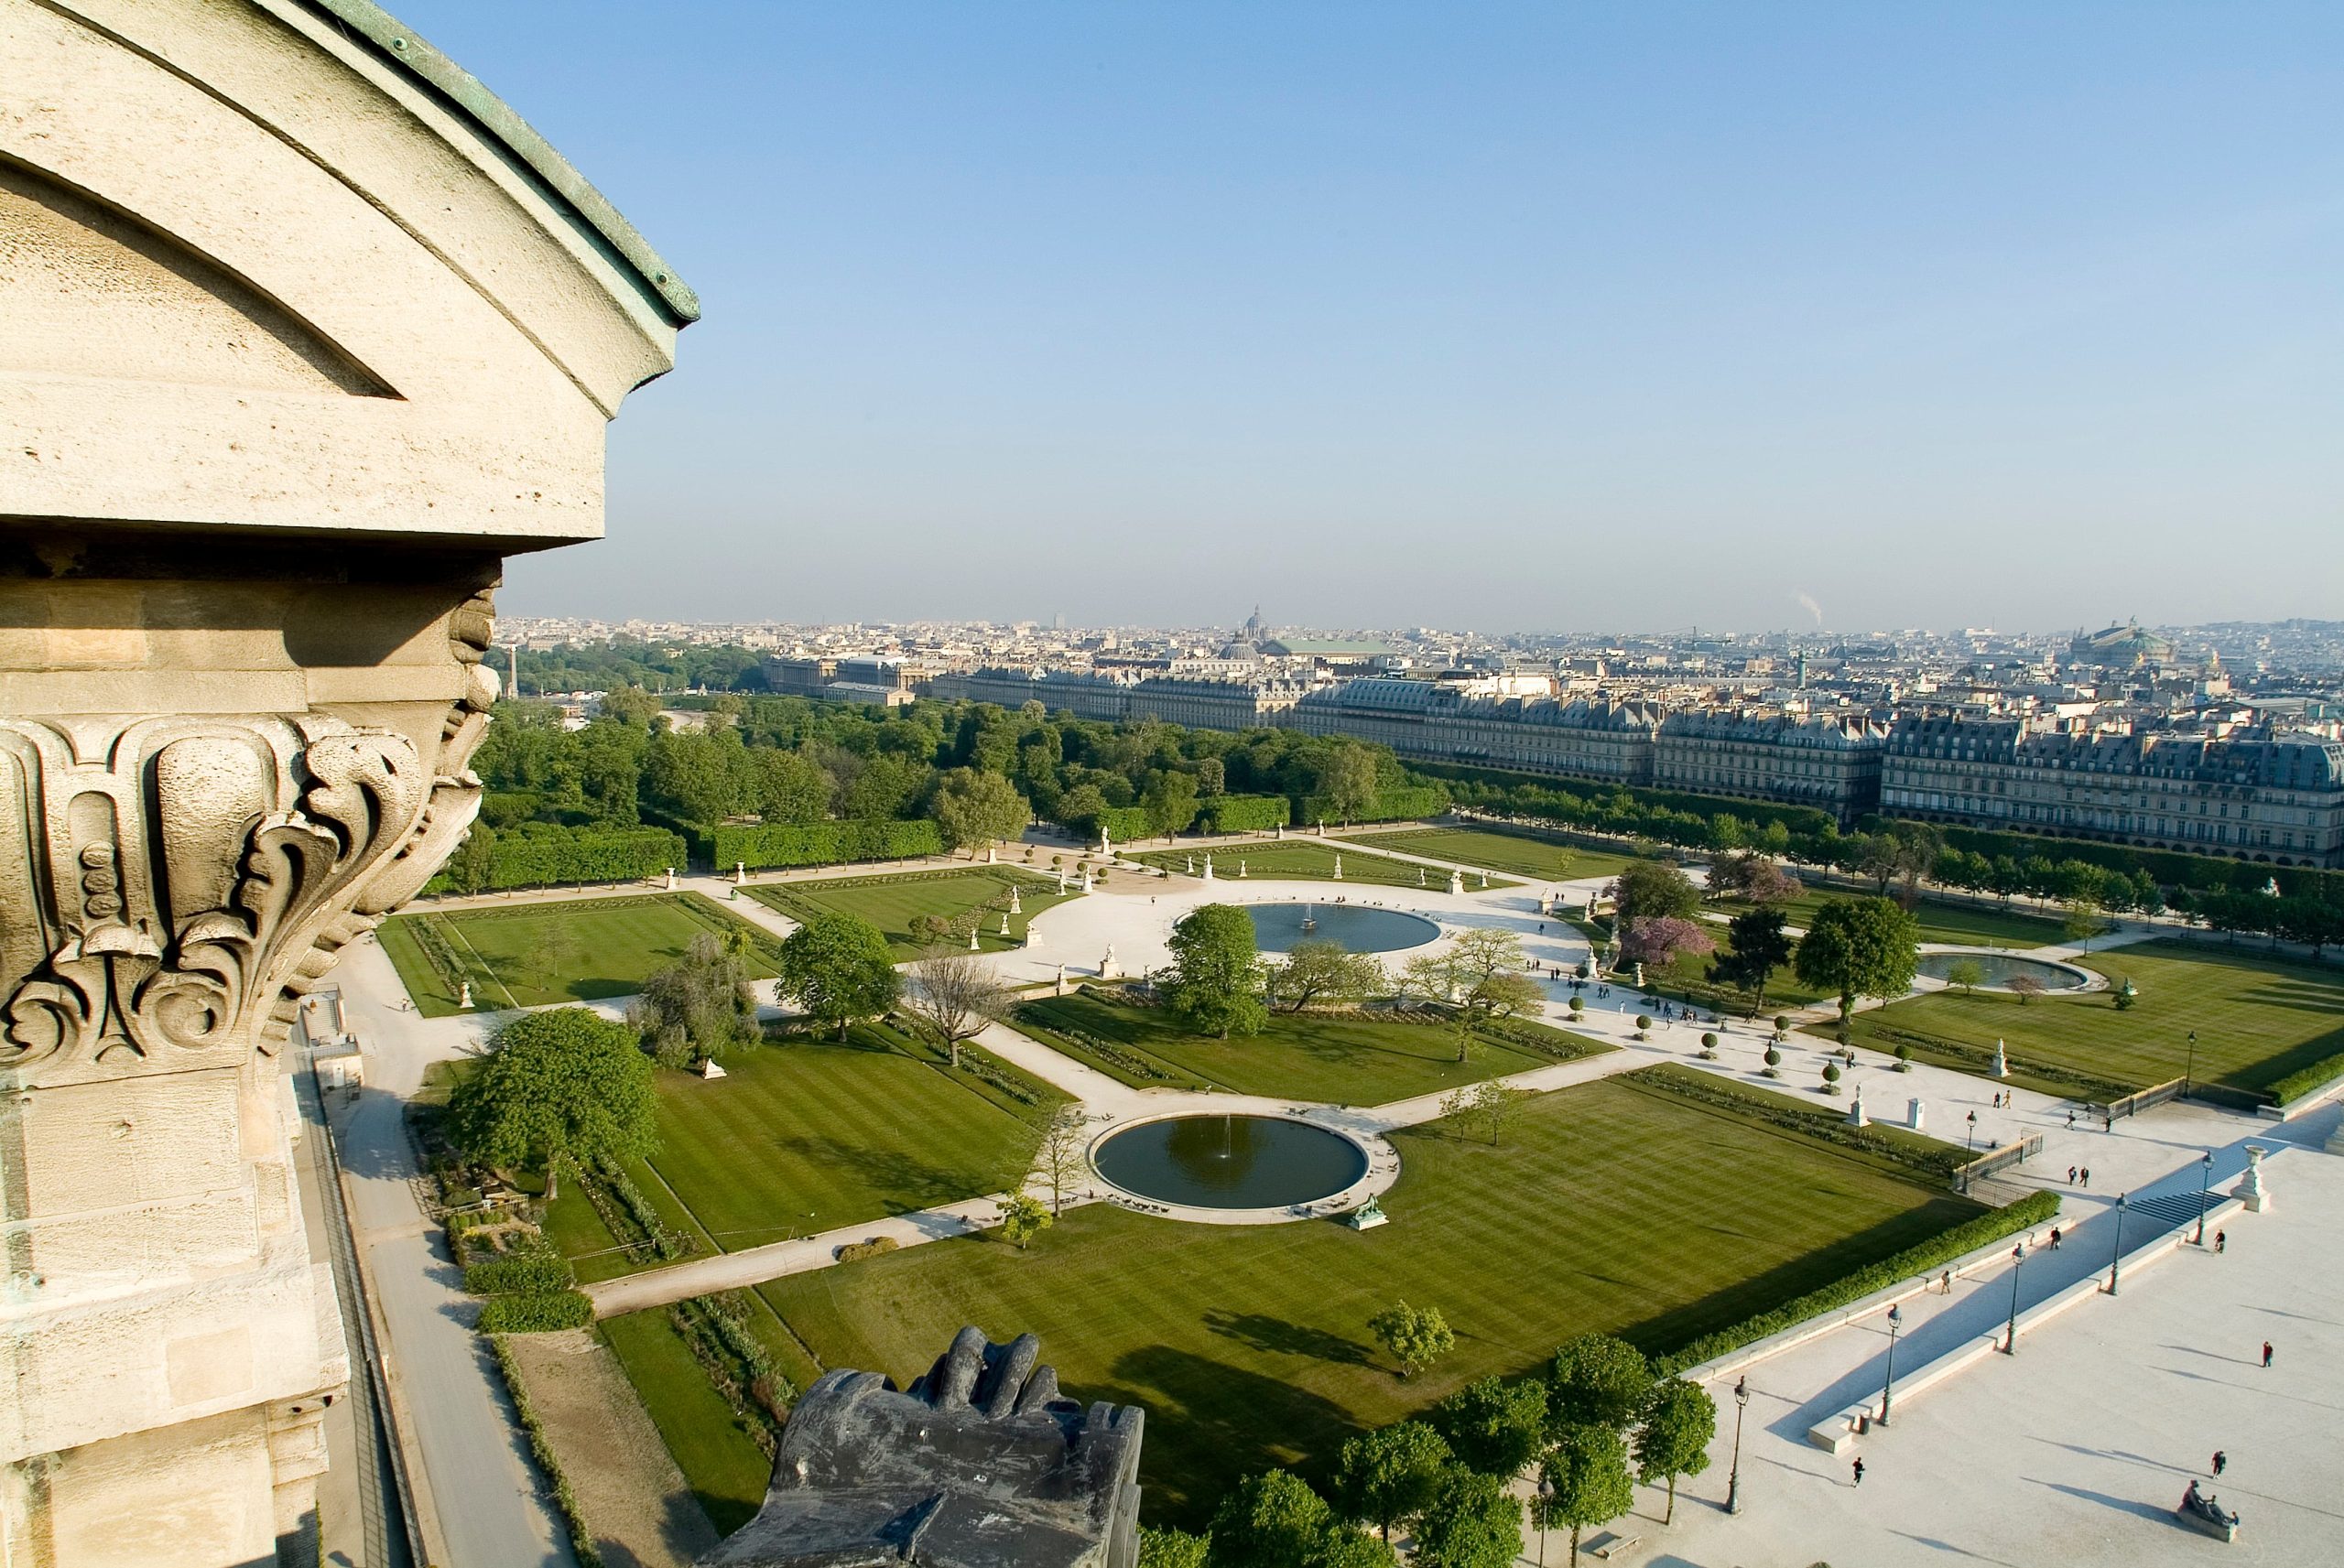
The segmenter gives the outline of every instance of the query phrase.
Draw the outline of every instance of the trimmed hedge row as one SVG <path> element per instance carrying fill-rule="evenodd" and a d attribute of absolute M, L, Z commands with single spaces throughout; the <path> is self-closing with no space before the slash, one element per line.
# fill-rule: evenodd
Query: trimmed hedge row
<path fill-rule="evenodd" d="M 1208 798 L 1200 804 L 1199 827 L 1210 834 L 1231 834 L 1268 830 L 1287 825 L 1292 821 L 1292 804 L 1287 796 L 1270 795 L 1225 795 Z"/>
<path fill-rule="evenodd" d="M 551 1293 L 570 1290 L 575 1283 L 575 1276 L 569 1263 L 549 1247 L 539 1247 L 469 1265 L 464 1271 L 464 1288 L 470 1294 L 491 1296 L 517 1293 Z"/>
<path fill-rule="evenodd" d="M 686 845 L 678 834 L 653 827 L 565 827 L 532 821 L 495 832 L 490 852 L 487 876 L 481 891 L 502 891 L 550 885 L 636 881 L 686 864 Z M 444 874 L 435 877 L 425 892 L 435 894 L 457 891 Z"/>
<path fill-rule="evenodd" d="M 593 1320 L 592 1302 L 583 1292 L 570 1289 L 494 1296 L 483 1307 L 477 1324 L 478 1332 L 489 1336 L 517 1333 L 552 1332 L 585 1326 Z"/>
<path fill-rule="evenodd" d="M 2145 870 L 2164 887 L 2261 892 L 2266 881 L 2275 881 L 2284 896 L 2321 898 L 2332 903 L 2344 902 L 2344 874 L 2306 867 L 2280 867 L 2268 863 L 2059 837 L 2047 837 L 1948 826 L 1943 827 L 1947 848 L 1993 859 L 2006 857 L 2023 863 L 2029 859 L 2076 860 L 2124 874 Z"/>
<path fill-rule="evenodd" d="M 1135 842 L 1151 836 L 1153 830 L 1146 809 L 1137 806 L 1117 807 L 1110 806 L 1093 816 L 1081 829 L 1083 837 L 1095 838 L 1102 832 L 1112 835 L 1113 841 L 1126 843 Z"/>
<path fill-rule="evenodd" d="M 2280 1078 L 2269 1085 L 2266 1092 L 2278 1103 L 2283 1105 L 2344 1075 L 2344 1053 L 2326 1058 Z"/>
<path fill-rule="evenodd" d="M 743 862 L 752 869 L 776 869 L 928 857 L 944 852 L 937 823 L 924 819 L 724 826 L 709 830 L 711 860 L 719 872 Z"/>
<path fill-rule="evenodd" d="M 2040 1190 L 1768 1311 L 1699 1337 L 1655 1363 L 1657 1376 L 1670 1377 L 1903 1281 L 1929 1274 L 1963 1255 L 2018 1231 L 2047 1223 L 2058 1214 L 2059 1195 Z"/>
<path fill-rule="evenodd" d="M 1307 825 L 1345 820 L 1361 823 L 1418 819 L 1437 816 L 1449 809 L 1450 793 L 1442 785 L 1431 784 L 1389 790 L 1380 793 L 1366 809 L 1345 818 L 1339 815 L 1329 796 L 1308 795 L 1297 800 L 1297 819 Z"/>

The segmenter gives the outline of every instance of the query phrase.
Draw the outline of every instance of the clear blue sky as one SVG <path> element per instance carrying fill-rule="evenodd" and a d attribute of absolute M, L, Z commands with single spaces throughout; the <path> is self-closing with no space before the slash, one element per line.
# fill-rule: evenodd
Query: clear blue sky
<path fill-rule="evenodd" d="M 1259 598 L 1273 622 L 1563 629 L 1811 625 L 1805 593 L 1834 627 L 2073 624 L 2344 613 L 2344 5 L 1901 5 L 850 4 L 406 0 L 393 8 L 512 102 L 627 213 L 705 299 L 675 374 L 635 394 L 612 432 L 609 539 L 513 566 L 508 611 L 800 620 L 1066 616 L 1076 624 L 1236 621 Z"/>

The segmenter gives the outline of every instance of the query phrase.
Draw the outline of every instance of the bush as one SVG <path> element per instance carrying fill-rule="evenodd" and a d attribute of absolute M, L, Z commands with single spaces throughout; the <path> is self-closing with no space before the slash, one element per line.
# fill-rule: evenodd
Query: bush
<path fill-rule="evenodd" d="M 866 1241 L 841 1245 L 835 1251 L 836 1260 L 841 1263 L 853 1262 L 885 1254 L 898 1249 L 899 1244 L 895 1238 L 878 1235 Z"/>
<path fill-rule="evenodd" d="M 584 1519 L 576 1493 L 549 1442 L 528 1397 L 526 1385 L 509 1346 L 493 1339 L 492 1344 L 499 1370 L 538 1465 L 551 1484 L 556 1502 L 563 1517 L 580 1568 L 602 1568 L 604 1562 L 591 1530 Z"/>
<path fill-rule="evenodd" d="M 774 869 L 850 863 L 858 861 L 914 859 L 942 854 L 943 846 L 937 822 L 926 818 L 910 820 L 844 821 L 718 827 L 710 832 L 711 857 L 717 871 L 728 871 L 740 862 L 752 869 Z"/>
<path fill-rule="evenodd" d="M 1767 1312 L 1699 1337 L 1655 1364 L 1655 1376 L 1670 1377 L 1904 1281 L 1932 1273 L 1959 1257 L 2014 1233 L 2049 1222 L 2058 1214 L 2059 1195 L 2048 1190 L 2035 1192 Z"/>
<path fill-rule="evenodd" d="M 470 1265 L 464 1271 L 465 1291 L 475 1295 L 499 1295 L 517 1293 L 553 1293 L 570 1290 L 576 1281 L 570 1265 L 548 1246 L 541 1244 L 523 1251 Z"/>
<path fill-rule="evenodd" d="M 2283 1105 L 2344 1075 L 2344 1053 L 2326 1058 L 2282 1077 L 2268 1086 L 2267 1092 L 2278 1103 Z"/>
<path fill-rule="evenodd" d="M 1650 1015 L 1638 1014 L 1635 1021 L 1638 1037 L 1642 1038 L 1652 1029 L 1654 1022 Z"/>
<path fill-rule="evenodd" d="M 1287 825 L 1291 820 L 1291 804 L 1287 796 L 1263 795 L 1225 795 L 1208 798 L 1200 803 L 1200 826 L 1206 833 L 1223 834 L 1263 831 Z"/>
<path fill-rule="evenodd" d="M 656 827 L 569 827 L 534 822 L 519 824 L 497 834 L 491 850 L 484 892 L 561 884 L 627 881 L 655 875 L 687 863 L 687 846 L 677 833 Z M 437 894 L 455 891 L 444 875 L 434 878 L 425 892 Z"/>
<path fill-rule="evenodd" d="M 1429 818 L 1448 811 L 1451 799 L 1446 786 L 1435 784 L 1381 791 L 1367 808 L 1347 818 L 1361 823 Z M 1342 820 L 1328 795 L 1300 796 L 1295 803 L 1295 819 L 1307 825 Z"/>
<path fill-rule="evenodd" d="M 549 1332 L 582 1327 L 593 1321 L 592 1303 L 581 1291 L 570 1290 L 494 1296 L 483 1307 L 477 1323 L 478 1331 L 486 1335 Z"/>

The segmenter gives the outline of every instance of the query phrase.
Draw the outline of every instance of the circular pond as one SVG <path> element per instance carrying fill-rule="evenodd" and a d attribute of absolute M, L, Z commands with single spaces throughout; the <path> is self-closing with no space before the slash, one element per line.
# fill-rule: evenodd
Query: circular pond
<path fill-rule="evenodd" d="M 1178 1117 L 1144 1123 L 1110 1135 L 1094 1152 L 1093 1161 L 1101 1177 L 1124 1191 L 1168 1204 L 1222 1209 L 1275 1208 L 1306 1203 L 1340 1192 L 1367 1173 L 1368 1158 L 1360 1146 L 1339 1134 L 1297 1121 L 1272 1117 L 1228 1115 Z"/>
<path fill-rule="evenodd" d="M 1974 983 L 1982 988 L 2003 989 L 2015 979 L 2027 976 L 2040 982 L 2046 990 L 2076 990 L 2089 984 L 2090 974 L 2075 967 L 2046 960 L 1998 953 L 1957 951 L 1923 954 L 1917 960 L 1917 972 L 1923 977 L 1948 982 L 1950 970 L 1958 964 L 1975 965 L 1978 974 Z"/>
<path fill-rule="evenodd" d="M 1262 952 L 1286 953 L 1297 943 L 1308 940 L 1334 941 L 1351 953 L 1382 953 L 1416 946 L 1438 938 L 1440 928 L 1432 921 L 1405 912 L 1352 904 L 1326 903 L 1264 903 L 1246 906 Z"/>

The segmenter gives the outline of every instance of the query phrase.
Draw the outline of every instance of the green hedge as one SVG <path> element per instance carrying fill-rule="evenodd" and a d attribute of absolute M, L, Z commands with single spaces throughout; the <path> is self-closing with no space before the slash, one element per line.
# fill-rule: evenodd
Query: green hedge
<path fill-rule="evenodd" d="M 1379 794 L 1365 810 L 1345 818 L 1338 813 L 1329 796 L 1321 795 L 1303 796 L 1297 801 L 1297 819 L 1307 825 L 1343 821 L 1361 823 L 1422 819 L 1438 816 L 1449 809 L 1450 793 L 1439 784 L 1389 789 Z"/>
<path fill-rule="evenodd" d="M 562 1468 L 530 1400 L 517 1363 L 509 1346 L 500 1340 L 491 1340 L 497 1366 L 537 1464 L 549 1481 L 558 1506 L 562 1514 L 580 1568 L 602 1568 L 605 1561 L 588 1525 L 573 1487 Z"/>
<path fill-rule="evenodd" d="M 1698 1338 L 1656 1363 L 1655 1373 L 1671 1377 L 1900 1282 L 1927 1275 L 1964 1255 L 2016 1232 L 2049 1222 L 2058 1215 L 2059 1194 L 2047 1190 L 2036 1192 L 1766 1312 Z"/>
<path fill-rule="evenodd" d="M 2304 867 L 2279 867 L 2264 862 L 2132 847 L 2079 838 L 2035 836 L 1948 826 L 1943 828 L 1947 848 L 1993 859 L 2005 857 L 2023 863 L 2033 857 L 2051 860 L 2074 860 L 2127 874 L 2145 869 L 2164 887 L 2224 890 L 2259 893 L 2267 881 L 2276 881 L 2283 896 L 2321 898 L 2332 903 L 2344 902 L 2344 874 Z"/>
<path fill-rule="evenodd" d="M 944 852 L 937 823 L 924 819 L 857 821 L 719 827 L 710 831 L 711 862 L 719 872 L 729 871 L 738 862 L 753 869 L 774 869 L 928 857 Z"/>
<path fill-rule="evenodd" d="M 2281 1106 L 2344 1075 L 2344 1054 L 2330 1056 L 2276 1080 L 2269 1086 L 2266 1092 Z"/>
<path fill-rule="evenodd" d="M 1200 805 L 1200 824 L 1206 833 L 1229 834 L 1263 831 L 1287 825 L 1292 821 L 1292 806 L 1287 796 L 1263 795 L 1226 795 L 1206 798 Z"/>
<path fill-rule="evenodd" d="M 654 827 L 566 827 L 545 823 L 524 823 L 495 833 L 483 891 L 502 891 L 560 884 L 614 882 L 639 880 L 687 863 L 685 841 L 675 833 Z M 444 875 L 433 879 L 426 892 L 445 893 L 458 891 Z"/>
<path fill-rule="evenodd" d="M 464 1282 L 467 1292 L 487 1296 L 518 1293 L 539 1294 L 569 1291 L 576 1281 L 570 1264 L 548 1248 L 524 1251 L 472 1264 L 465 1269 Z"/>
<path fill-rule="evenodd" d="M 483 1306 L 477 1324 L 478 1332 L 487 1335 L 559 1331 L 584 1326 L 593 1320 L 592 1303 L 581 1292 L 575 1289 L 495 1296 Z"/>

